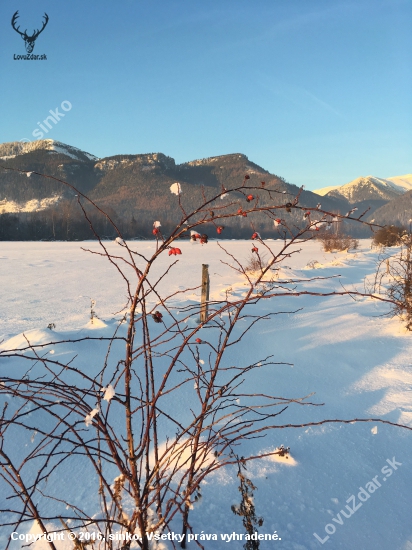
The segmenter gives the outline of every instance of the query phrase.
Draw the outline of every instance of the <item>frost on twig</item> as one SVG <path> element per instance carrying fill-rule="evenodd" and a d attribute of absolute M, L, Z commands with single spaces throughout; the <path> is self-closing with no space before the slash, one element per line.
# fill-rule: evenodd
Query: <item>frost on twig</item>
<path fill-rule="evenodd" d="M 179 195 L 181 192 L 181 187 L 180 183 L 176 182 L 170 186 L 170 190 L 172 194 Z"/>
<path fill-rule="evenodd" d="M 99 408 L 95 408 L 87 415 L 86 416 L 84 420 L 86 425 L 86 426 L 90 426 L 92 424 L 92 420 L 99 412 Z"/>
<path fill-rule="evenodd" d="M 110 402 L 110 400 L 114 397 L 115 393 L 115 391 L 112 385 L 111 384 L 106 387 L 108 388 L 103 388 L 100 390 L 105 392 L 103 398 L 104 401 Z"/>

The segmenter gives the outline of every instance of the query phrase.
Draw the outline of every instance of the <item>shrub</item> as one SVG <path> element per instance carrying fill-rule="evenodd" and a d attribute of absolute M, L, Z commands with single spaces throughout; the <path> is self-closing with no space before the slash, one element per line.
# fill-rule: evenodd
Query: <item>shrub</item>
<path fill-rule="evenodd" d="M 412 236 L 405 233 L 399 241 L 401 246 L 401 250 L 392 255 L 384 255 L 380 260 L 375 281 L 375 289 L 382 293 L 382 287 L 387 297 L 392 301 L 392 305 L 390 314 L 399 316 L 405 323 L 407 330 L 412 331 Z"/>
<path fill-rule="evenodd" d="M 326 252 L 330 252 L 354 250 L 358 249 L 359 245 L 359 241 L 356 239 L 349 236 L 324 232 L 319 234 L 318 239 L 322 242 L 324 251 Z"/>
<path fill-rule="evenodd" d="M 189 518 L 194 503 L 201 497 L 201 486 L 208 476 L 227 466 L 238 464 L 242 502 L 232 510 L 241 517 L 248 536 L 263 524 L 253 505 L 254 486 L 244 473 L 243 463 L 273 455 L 286 456 L 289 450 L 281 447 L 264 455 L 252 451 L 238 460 L 232 449 L 276 429 L 317 425 L 333 422 L 369 422 L 373 419 L 336 420 L 331 419 L 281 426 L 276 418 L 291 404 L 318 406 L 304 396 L 297 399 L 272 396 L 270 390 L 262 394 L 246 387 L 255 370 L 280 364 L 270 355 L 248 362 L 246 355 L 238 360 L 226 359 L 242 338 L 260 322 L 282 314 L 278 308 L 251 311 L 260 300 L 288 296 L 366 295 L 355 290 L 338 290 L 332 293 L 306 289 L 307 279 L 286 278 L 274 284 L 270 271 L 279 271 L 286 259 L 296 252 L 296 244 L 313 240 L 312 223 L 298 230 L 279 217 L 281 210 L 305 209 L 298 205 L 299 194 L 287 204 L 275 202 L 278 197 L 263 187 L 246 186 L 247 176 L 234 188 L 223 188 L 211 199 L 202 194 L 199 206 L 187 214 L 180 193 L 176 201 L 184 216 L 169 235 L 163 226 L 156 234 L 156 246 L 147 258 L 126 242 L 115 221 L 72 185 L 58 180 L 76 192 L 77 203 L 100 246 L 100 251 L 88 250 L 103 257 L 116 268 L 125 285 L 128 313 L 115 319 L 112 334 L 77 337 L 56 341 L 56 334 L 51 334 L 49 342 L 32 343 L 26 337 L 22 347 L 0 350 L 2 362 L 0 393 L 3 405 L 0 420 L 0 493 L 7 509 L 0 509 L 0 527 L 16 531 L 26 522 L 35 520 L 43 534 L 63 524 L 62 532 L 70 532 L 75 549 L 124 550 L 132 545 L 121 540 L 106 544 L 110 533 L 134 534 L 140 539 L 138 545 L 142 550 L 152 549 L 152 533 L 172 530 L 173 522 L 182 521 L 181 547 L 186 549 L 186 536 L 193 533 Z M 176 242 L 191 232 L 201 231 L 200 243 L 205 246 L 208 239 L 203 227 L 234 216 L 232 208 L 240 194 L 242 202 L 237 215 L 245 218 L 263 210 L 275 224 L 275 231 L 283 240 L 281 248 L 261 239 L 252 225 L 250 232 L 259 269 L 251 275 L 235 254 L 218 243 L 227 258 L 224 263 L 246 279 L 241 295 L 229 291 L 220 299 L 210 301 L 206 320 L 197 321 L 202 305 L 191 301 L 193 288 L 185 285 L 167 295 L 159 293 L 159 285 L 182 257 Z M 84 476 L 93 471 L 93 496 L 75 504 L 62 491 L 62 464 L 67 468 L 72 464 Z M 87 209 L 88 205 L 104 216 L 117 235 L 114 252 L 100 238 Z M 354 238 L 332 236 L 335 250 L 355 247 Z M 65 355 L 66 346 L 82 346 L 86 340 L 91 347 L 83 353 Z M 342 216 L 319 210 L 316 215 L 322 215 L 321 221 Z M 260 544 L 249 537 L 247 550 L 254 550 Z M 91 320 L 97 319 L 92 299 L 89 307 Z M 156 276 L 150 268 L 159 259 L 160 265 Z M 235 198 L 222 205 L 221 198 L 228 195 Z M 34 435 L 39 432 L 39 442 L 32 446 Z M 89 535 L 84 544 L 80 539 L 83 533 Z M 260 196 L 269 203 L 261 207 Z M 267 262 L 258 250 L 267 254 Z M 206 366 L 200 355 L 208 358 Z"/>
<path fill-rule="evenodd" d="M 257 488 L 245 474 L 246 470 L 246 463 L 243 461 L 238 459 L 238 471 L 239 485 L 238 490 L 240 491 L 242 499 L 240 505 L 232 505 L 231 509 L 234 514 L 242 517 L 242 522 L 248 536 L 250 537 L 256 533 L 257 531 L 257 527 L 261 527 L 264 521 L 263 518 L 257 516 L 256 514 L 254 502 L 254 492 Z M 244 545 L 244 550 L 259 550 L 260 544 L 259 540 L 254 540 L 249 538 Z"/>
<path fill-rule="evenodd" d="M 260 254 L 255 253 L 251 253 L 247 260 L 247 264 L 245 266 L 245 271 L 250 272 L 260 272 L 265 268 L 267 264 L 267 260 L 265 255 L 263 256 L 258 255 Z"/>
<path fill-rule="evenodd" d="M 404 235 L 406 231 L 404 228 L 392 225 L 380 228 L 374 235 L 373 242 L 374 246 L 388 247 L 397 246 L 401 244 L 402 235 Z"/>

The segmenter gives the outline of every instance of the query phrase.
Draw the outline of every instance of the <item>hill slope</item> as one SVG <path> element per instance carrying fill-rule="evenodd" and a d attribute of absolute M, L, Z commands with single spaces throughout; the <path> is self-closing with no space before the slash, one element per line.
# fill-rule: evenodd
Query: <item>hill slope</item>
<path fill-rule="evenodd" d="M 263 180 L 266 188 L 276 192 L 280 205 L 286 204 L 299 192 L 299 188 L 250 161 L 245 155 L 239 153 L 201 159 L 177 165 L 173 159 L 161 153 L 113 156 L 100 159 L 71 146 L 49 140 L 44 140 L 31 144 L 11 143 L 0 145 L 1 164 L 14 168 L 47 174 L 68 182 L 87 195 L 124 227 L 128 235 L 150 236 L 153 221 L 161 215 L 163 226 L 170 229 L 181 219 L 182 211 L 176 199 L 170 192 L 170 186 L 177 181 L 181 186 L 181 205 L 186 212 L 193 210 L 203 202 L 203 197 L 210 199 L 224 188 L 242 185 L 246 173 L 249 177 L 249 183 L 260 187 Z M 31 215 L 32 229 L 38 238 L 56 238 L 60 233 L 53 219 L 66 220 L 65 238 L 85 238 L 83 234 L 73 233 L 73 221 L 76 204 L 74 191 L 52 180 L 34 175 L 28 179 L 25 174 L 4 170 L 0 170 L 0 209 L 4 212 L 39 212 Z M 273 230 L 273 223 L 261 212 L 247 218 L 227 219 L 225 237 L 231 237 L 230 228 L 236 224 L 237 231 L 250 230 L 251 222 L 256 223 L 260 230 Z M 322 207 L 327 210 L 344 212 L 350 209 L 346 198 L 327 196 L 322 199 Z M 314 208 L 319 203 L 319 196 L 309 191 L 303 191 L 300 196 L 300 204 Z M 38 233 L 36 223 L 40 218 L 39 210 L 43 210 L 41 221 L 52 227 L 52 236 L 47 232 Z M 289 213 L 289 220 L 294 223 L 301 223 L 301 211 Z M 10 226 L 8 233 L 0 238 L 13 238 L 13 230 Z M 233 204 L 233 210 L 237 209 L 239 205 Z M 239 194 L 239 200 L 244 198 Z"/>
<path fill-rule="evenodd" d="M 377 209 L 370 217 L 377 223 L 381 225 L 398 225 L 408 227 L 411 225 L 412 213 L 412 191 L 409 191 Z"/>

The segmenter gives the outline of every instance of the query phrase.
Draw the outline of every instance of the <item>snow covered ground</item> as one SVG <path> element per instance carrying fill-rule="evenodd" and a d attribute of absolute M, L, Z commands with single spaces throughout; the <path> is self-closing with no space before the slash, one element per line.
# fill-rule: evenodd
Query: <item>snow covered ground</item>
<path fill-rule="evenodd" d="M 257 514 L 265 519 L 260 534 L 277 532 L 281 540 L 261 541 L 262 550 L 277 547 L 287 550 L 315 550 L 319 548 L 369 550 L 412 550 L 412 432 L 395 427 L 376 423 L 328 424 L 319 427 L 274 430 L 264 438 L 249 442 L 245 452 L 263 453 L 282 444 L 291 448 L 290 460 L 263 459 L 248 466 L 248 473 L 256 487 L 255 502 Z M 279 424 L 315 422 L 324 419 L 380 418 L 412 427 L 412 335 L 406 332 L 399 320 L 381 317 L 389 309 L 386 304 L 366 298 L 355 301 L 346 296 L 318 297 L 303 296 L 260 301 L 254 313 L 301 310 L 296 313 L 284 313 L 260 324 L 231 353 L 230 361 L 244 364 L 272 354 L 275 361 L 291 363 L 254 372 L 249 389 L 264 389 L 278 396 L 299 397 L 315 392 L 313 400 L 326 404 L 322 407 L 292 407 L 277 419 Z M 0 334 L 3 350 L 23 341 L 21 336 L 7 340 L 23 332 L 34 343 L 50 338 L 49 323 L 56 324 L 53 336 L 88 335 L 91 329 L 88 323 L 91 299 L 96 301 L 95 312 L 108 326 L 93 328 L 93 335 L 106 334 L 126 300 L 124 284 L 114 267 L 103 258 L 82 251 L 81 247 L 98 250 L 97 243 L 1 243 L 0 248 L 0 266 L 2 276 Z M 378 253 L 370 248 L 370 241 L 364 240 L 356 253 L 324 253 L 317 242 L 305 243 L 301 252 L 286 260 L 280 275 L 307 278 L 340 274 L 342 278 L 308 282 L 303 285 L 308 290 L 342 290 L 340 284 L 363 291 L 364 277 L 373 275 Z M 206 549 L 243 548 L 243 541 L 222 541 L 221 534 L 244 533 L 240 518 L 231 513 L 231 505 L 239 502 L 236 471 L 227 469 L 213 475 L 204 486 L 203 496 L 190 517 L 194 533 L 216 533 L 218 541 L 202 542 Z M 220 299 L 230 287 L 233 295 L 241 295 L 245 285 L 243 279 L 220 260 L 228 260 L 215 241 L 206 245 L 182 243 L 179 261 L 161 287 L 163 293 L 200 285 L 201 263 L 208 263 L 211 281 L 211 299 Z M 73 499 L 83 503 L 89 497 L 92 506 L 96 499 L 92 494 L 95 480 L 81 472 L 69 471 L 62 484 Z M 251 241 L 223 241 L 224 246 L 241 260 L 250 257 Z M 132 244 L 140 253 L 149 254 L 154 247 L 154 242 L 137 242 Z M 177 258 L 165 255 L 153 275 Z M 89 351 L 86 357 L 91 369 L 100 356 Z M 185 298 L 197 300 L 201 291 L 195 290 Z M 6 547 L 6 533 L 0 533 L 0 547 Z M 22 549 L 23 543 L 16 541 L 10 550 Z M 31 547 L 40 550 L 47 547 L 43 541 Z M 56 544 L 58 550 L 72 548 L 69 544 Z M 109 249 L 117 252 L 120 246 L 110 242 Z M 184 401 L 175 407 L 185 410 Z"/>

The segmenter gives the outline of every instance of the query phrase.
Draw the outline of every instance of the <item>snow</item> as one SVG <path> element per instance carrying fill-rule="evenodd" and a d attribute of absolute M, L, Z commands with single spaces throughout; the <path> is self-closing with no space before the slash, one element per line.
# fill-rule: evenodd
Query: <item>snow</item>
<path fill-rule="evenodd" d="M 405 174 L 407 175 L 391 177 L 387 178 L 387 181 L 392 183 L 399 188 L 404 188 L 405 192 L 411 190 L 412 188 L 412 174 Z"/>
<path fill-rule="evenodd" d="M 44 141 L 50 142 L 47 148 L 48 149 L 57 153 L 63 154 L 72 158 L 76 160 L 80 160 L 82 155 L 84 155 L 90 160 L 96 161 L 99 160 L 98 157 L 85 152 L 75 147 L 67 145 L 63 143 L 53 140 L 44 140 Z"/>
<path fill-rule="evenodd" d="M 104 392 L 105 392 L 103 398 L 105 401 L 110 402 L 110 400 L 114 397 L 115 393 L 115 391 L 112 385 L 110 383 L 109 386 L 107 388 L 103 388 Z"/>
<path fill-rule="evenodd" d="M 34 199 L 27 201 L 23 203 L 17 203 L 16 201 L 0 200 L 0 213 L 30 212 L 39 211 L 49 208 L 55 204 L 60 200 L 61 196 L 53 196 L 48 198 L 40 199 Z M 27 173 L 28 178 L 32 173 Z"/>
<path fill-rule="evenodd" d="M 85 418 L 85 423 L 87 427 L 91 425 L 92 423 L 92 419 L 100 412 L 99 408 L 94 408 Z"/>
<path fill-rule="evenodd" d="M 344 196 L 350 201 L 353 200 L 354 194 L 362 189 L 363 187 L 372 188 L 374 193 L 381 197 L 386 198 L 388 192 L 394 197 L 397 195 L 402 194 L 405 190 L 400 188 L 389 181 L 373 176 L 368 176 L 364 177 L 360 177 L 338 188 L 339 193 Z"/>
<path fill-rule="evenodd" d="M 52 151 L 56 153 L 64 154 L 64 155 L 68 156 L 73 159 L 78 160 L 78 157 L 75 155 L 71 153 L 64 147 L 54 145 L 49 149 Z"/>
<path fill-rule="evenodd" d="M 341 186 L 328 186 L 326 187 L 314 190 L 313 192 L 321 196 L 323 196 L 327 194 L 328 192 L 339 188 Z"/>
<path fill-rule="evenodd" d="M 35 150 L 40 150 L 42 149 L 57 153 L 63 154 L 75 160 L 82 160 L 82 155 L 84 155 L 90 160 L 95 161 L 99 160 L 98 158 L 77 148 L 52 139 L 45 139 L 43 140 L 38 140 L 30 142 L 9 142 L 0 144 L 0 158 L 4 160 L 28 153 Z"/>
<path fill-rule="evenodd" d="M 313 192 L 319 195 L 323 196 L 333 190 L 339 190 L 339 193 L 343 195 L 350 200 L 354 191 L 363 185 L 368 184 L 374 184 L 374 191 L 384 196 L 383 190 L 387 190 L 398 194 L 402 194 L 412 189 L 412 174 L 407 174 L 402 176 L 396 176 L 388 178 L 382 178 L 371 175 L 364 177 L 362 176 L 353 180 L 352 181 L 341 186 L 330 186 L 315 190 Z"/>
<path fill-rule="evenodd" d="M 265 454 L 283 445 L 291 448 L 289 458 L 273 456 L 248 464 L 247 473 L 257 488 L 254 494 L 256 513 L 265 519 L 259 533 L 278 533 L 282 540 L 277 545 L 285 550 L 316 550 L 320 548 L 372 550 L 404 550 L 412 548 L 412 531 L 410 522 L 412 470 L 412 433 L 395 427 L 373 422 L 276 429 L 262 439 L 245 442 L 244 453 Z M 399 320 L 382 317 L 388 308 L 384 303 L 365 298 L 354 300 L 344 296 L 286 298 L 261 301 L 253 307 L 253 315 L 276 311 L 285 312 L 259 324 L 230 353 L 231 364 L 247 364 L 272 354 L 279 364 L 271 368 L 260 366 L 248 382 L 248 391 L 267 392 L 288 397 L 300 397 L 316 392 L 309 400 L 325 404 L 319 407 L 292 406 L 275 420 L 277 425 L 300 424 L 327 419 L 380 418 L 412 426 L 412 337 Z M 99 251 L 98 243 L 1 242 L 0 247 L 2 282 L 0 332 L 3 349 L 27 346 L 27 342 L 42 344 L 82 336 L 107 336 L 113 333 L 124 302 L 125 285 L 116 269 L 103 258 L 83 251 L 81 247 Z M 378 252 L 371 249 L 369 240 L 363 240 L 356 253 L 324 253 L 316 241 L 303 244 L 302 251 L 287 258 L 279 274 L 280 281 L 298 277 L 304 279 L 303 288 L 324 291 L 353 287 L 363 292 L 364 279 L 374 273 Z M 243 295 L 246 287 L 243 278 L 223 263 L 227 258 L 215 240 L 200 248 L 178 241 L 183 253 L 170 275 L 159 283 L 158 292 L 168 294 L 200 285 L 202 263 L 210 264 L 211 300 L 221 299 L 227 290 L 234 299 Z M 244 533 L 241 521 L 229 508 L 240 499 L 236 470 L 228 468 L 212 475 L 203 486 L 202 497 L 191 512 L 193 532 L 218 533 L 218 541 L 204 544 L 206 549 L 243 548 L 243 542 L 222 542 L 219 533 Z M 83 471 L 79 462 L 73 461 L 70 466 L 61 465 L 61 489 L 63 498 L 82 506 L 86 501 L 98 513 L 98 490 L 93 472 Z M 341 524 L 334 522 L 349 499 L 377 475 L 381 485 L 355 513 Z M 92 374 L 99 371 L 105 356 L 105 342 L 83 343 L 77 360 L 83 369 Z M 222 241 L 222 245 L 246 263 L 252 246 L 251 241 Z M 68 342 L 55 348 L 48 346 L 43 351 L 68 361 L 77 350 Z M 115 390 L 109 377 L 102 386 L 102 409 L 116 404 Z M 128 246 L 146 257 L 156 250 L 156 241 L 132 242 Z M 165 254 L 152 267 L 153 281 L 176 259 Z M 200 300 L 200 288 L 174 298 L 178 305 Z M 83 417 L 90 433 L 93 418 L 99 411 L 96 403 L 90 403 L 90 412 Z M 384 482 L 382 468 L 395 458 L 400 464 Z M 333 524 L 337 529 L 323 546 L 314 536 L 325 537 L 327 524 Z M 190 414 L 186 399 L 180 398 L 173 404 L 177 411 Z M 107 242 L 107 247 L 115 256 L 126 252 L 114 242 Z M 89 320 L 91 299 L 96 301 L 98 319 Z M 39 527 L 32 523 L 19 532 L 40 533 Z M 313 277 L 324 277 L 340 274 L 340 279 L 309 281 Z M 0 532 L 0 547 L 5 547 L 8 535 L 4 530 Z M 273 541 L 260 541 L 261 550 L 273 548 Z M 44 540 L 30 546 L 35 550 L 48 548 Z M 72 545 L 56 541 L 57 550 L 68 550 Z M 281 241 L 269 241 L 275 250 L 281 248 Z M 207 365 L 206 347 L 198 346 Z M 11 550 L 21 550 L 21 542 L 10 545 Z M 14 442 L 13 452 L 19 452 L 21 442 Z M 46 326 L 53 321 L 57 327 L 50 331 Z M 0 509 L 8 505 L 0 495 Z M 206 328 L 199 337 L 208 340 Z M 164 548 L 171 549 L 170 543 L 164 541 Z M 181 532 L 177 522 L 174 530 Z M 189 549 L 198 547 L 192 542 Z"/>
<path fill-rule="evenodd" d="M 87 323 L 84 327 L 85 328 L 89 330 L 94 330 L 103 328 L 107 327 L 107 324 L 103 321 L 100 319 L 96 317 L 95 317 Z"/>
<path fill-rule="evenodd" d="M 99 157 L 97 157 L 93 155 L 86 152 L 83 152 L 84 155 L 90 160 L 94 161 L 99 160 Z"/>
<path fill-rule="evenodd" d="M 181 192 L 181 187 L 180 183 L 176 182 L 170 186 L 170 190 L 172 194 L 179 195 Z"/>

